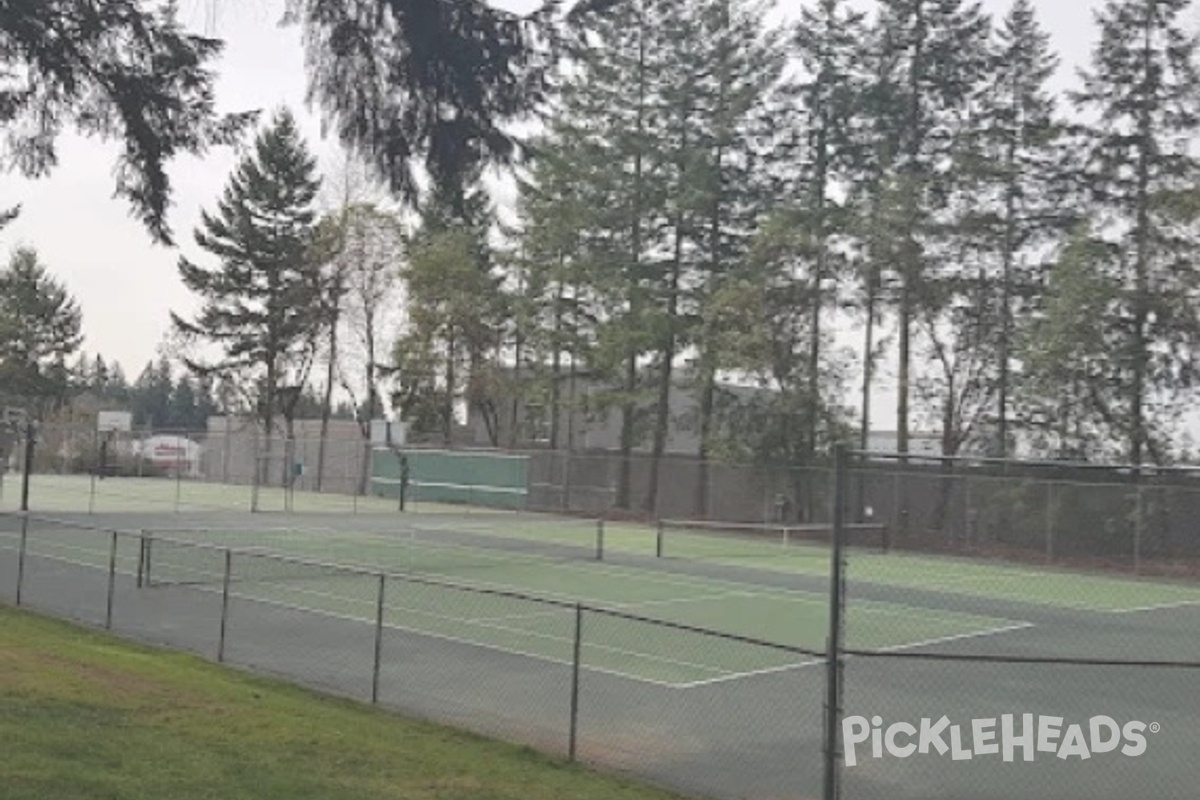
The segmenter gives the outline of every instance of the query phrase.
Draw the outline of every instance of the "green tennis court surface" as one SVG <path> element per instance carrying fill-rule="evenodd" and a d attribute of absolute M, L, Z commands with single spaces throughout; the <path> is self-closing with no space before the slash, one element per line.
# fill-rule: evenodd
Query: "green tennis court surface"
<path fill-rule="evenodd" d="M 248 485 L 213 483 L 189 479 L 116 477 L 94 480 L 88 475 L 35 474 L 31 480 L 30 507 L 35 513 L 88 512 L 102 513 L 200 511 L 250 511 L 254 489 Z M 258 509 L 270 512 L 290 511 L 301 514 L 343 513 L 393 514 L 398 512 L 396 499 L 381 497 L 298 491 L 289 493 L 278 487 L 259 487 L 257 501 Z M 0 510 L 16 510 L 19 506 L 21 476 L 17 473 L 4 476 L 0 501 Z M 452 512 L 460 515 L 469 507 L 421 501 L 414 501 L 407 506 L 422 513 Z"/>
<path fill-rule="evenodd" d="M 1200 583 L 1133 578 L 1044 567 L 1006 564 L 961 558 L 900 553 L 881 554 L 867 549 L 850 549 L 847 576 L 852 585 L 870 584 L 1085 611 L 1118 612 L 1200 604 Z M 289 501 L 299 529 L 310 525 L 304 515 L 348 515 L 332 522 L 340 528 L 356 528 L 349 511 L 373 518 L 392 517 L 397 530 L 413 525 L 437 526 L 439 517 L 449 529 L 528 542 L 594 549 L 596 523 L 544 514 L 474 510 L 470 507 L 423 503 L 400 515 L 393 499 L 296 492 L 288 502 L 282 489 L 260 489 L 259 508 L 280 512 Z M 92 482 L 88 476 L 34 475 L 31 506 L 40 513 L 94 511 L 98 514 L 152 512 L 192 511 L 239 512 L 249 509 L 251 487 L 161 479 L 119 478 Z M 755 536 L 703 535 L 695 531 L 667 530 L 662 548 L 664 557 L 815 577 L 828 575 L 828 548 L 824 542 L 793 538 L 784 543 L 780 535 L 768 528 Z M 645 556 L 656 555 L 656 531 L 649 525 L 609 522 L 605 526 L 604 547 L 609 552 Z M 19 475 L 9 475 L 6 480 L 0 508 L 15 508 L 19 492 Z M 374 523 L 363 523 L 362 528 L 378 528 Z M 326 557 L 342 558 L 344 551 Z"/>
<path fill-rule="evenodd" d="M 849 581 L 1088 611 L 1123 612 L 1200 603 L 1200 584 L 1083 573 L 1049 567 L 1019 566 L 954 557 L 875 552 L 849 549 L 847 576 Z M 721 534 L 719 530 L 708 533 L 685 529 L 669 529 L 664 533 L 663 556 L 816 577 L 829 575 L 829 549 L 826 543 L 788 538 L 779 530 L 764 526 L 759 536 Z M 509 524 L 490 526 L 466 521 L 460 527 L 473 533 L 577 546 L 588 533 L 576 523 L 548 520 L 532 522 L 516 518 Z M 605 525 L 604 546 L 607 551 L 649 556 L 656 554 L 656 531 L 644 525 L 611 524 Z"/>
<path fill-rule="evenodd" d="M 384 623 L 390 627 L 570 664 L 575 621 L 574 602 L 693 628 L 712 630 L 782 646 L 723 639 L 700 631 L 662 625 L 647 636 L 647 622 L 590 612 L 582 662 L 586 668 L 655 683 L 682 687 L 796 667 L 814 660 L 797 649 L 822 652 L 829 618 L 825 595 L 610 565 L 512 557 L 477 548 L 446 548 L 398 538 L 281 531 L 254 531 L 252 538 L 260 553 L 235 552 L 231 564 L 232 597 L 370 622 L 376 618 L 379 580 L 372 575 L 338 572 L 316 563 L 267 558 L 265 551 L 365 565 L 384 571 L 411 569 L 481 587 L 562 600 L 563 605 L 417 580 L 389 579 L 385 588 Z M 892 604 L 859 602 L 850 611 L 845 630 L 850 647 L 905 648 L 925 643 L 992 634 L 1025 626 L 1025 622 Z M 224 550 L 155 539 L 151 545 L 149 576 L 156 592 L 181 583 L 220 591 L 224 569 Z M 99 567 L 107 566 L 113 540 L 103 533 L 43 525 L 28 536 L 29 553 Z M 117 537 L 117 570 L 135 573 L 139 557 L 137 537 Z M 203 532 L 213 543 L 249 545 L 249 532 Z M 16 546 L 10 532 L 0 546 Z"/>

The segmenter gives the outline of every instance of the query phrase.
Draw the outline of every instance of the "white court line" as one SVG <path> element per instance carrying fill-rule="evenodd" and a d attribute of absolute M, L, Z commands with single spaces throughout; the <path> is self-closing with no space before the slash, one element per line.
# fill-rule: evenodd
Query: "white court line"
<path fill-rule="evenodd" d="M 722 667 L 670 658 L 608 645 L 589 642 L 584 640 L 583 648 L 603 651 L 668 665 L 689 668 L 702 672 L 724 673 Z M 497 624 L 480 623 L 478 627 L 568 645 L 574 642 L 573 638 Z M 460 623 L 472 624 L 472 619 L 447 615 L 411 607 L 399 606 L 399 610 L 419 613 L 429 617 Z M 314 590 L 296 589 L 298 594 L 357 603 L 366 601 Z M 290 606 L 287 602 L 263 598 L 238 592 L 232 596 L 251 601 L 258 601 L 300 608 L 317 613 L 315 609 L 299 606 Z M 345 617 L 370 623 L 370 617 Z M 533 615 L 511 615 L 514 620 Z M 471 642 L 488 648 L 491 644 Z"/>
<path fill-rule="evenodd" d="M 1035 627 L 1034 623 L 1028 621 L 1005 626 L 960 634 L 950 635 L 876 649 L 876 652 L 898 652 L 950 642 L 995 635 Z M 771 674 L 814 666 L 827 663 L 825 659 L 812 659 L 806 661 L 770 668 L 729 674 L 722 677 L 672 685 L 672 688 L 688 689 L 728 682 L 767 674 Z M 846 660 L 854 656 L 846 655 Z"/>
<path fill-rule="evenodd" d="M 689 682 L 670 684 L 670 688 L 683 690 L 729 682 L 762 675 L 779 673 L 826 663 L 823 659 L 811 659 L 806 661 L 797 662 L 784 665 L 742 672 L 731 673 L 715 678 Z"/>
<path fill-rule="evenodd" d="M 523 657 L 564 666 L 573 666 L 571 661 L 511 648 L 448 635 L 403 625 L 384 624 L 383 628 L 402 631 L 430 638 Z M 368 619 L 332 612 L 326 609 L 318 609 L 259 598 L 241 598 L 250 602 L 258 602 L 290 610 L 302 611 L 307 613 L 366 624 L 372 624 Z M 654 685 L 666 688 L 676 688 L 675 684 L 617 670 L 581 664 L 581 669 L 601 674 L 605 674 L 634 682 Z M 203 587 L 189 587 L 201 591 L 216 593 L 215 589 Z"/>
<path fill-rule="evenodd" d="M 499 552 L 493 555 L 489 552 L 487 557 L 495 560 L 498 567 L 545 563 L 557 571 L 594 575 L 598 571 L 630 578 L 652 585 L 688 588 L 708 587 L 714 585 L 735 587 L 746 596 L 762 597 L 825 606 L 829 600 L 824 592 L 793 589 L 728 579 L 709 579 L 665 577 L 662 572 L 647 567 L 631 567 L 604 562 L 574 563 L 541 556 L 532 556 Z M 281 528 L 267 529 L 285 539 L 296 541 L 311 540 L 323 534 L 331 534 L 338 539 L 351 544 L 362 541 L 388 543 L 398 552 L 410 547 L 430 551 L 445 550 L 488 551 L 488 548 L 476 548 L 466 545 L 435 543 L 416 538 L 415 534 L 428 531 L 417 527 L 405 532 L 414 534 L 413 538 L 407 539 L 366 532 L 351 532 L 325 527 L 291 529 Z M 591 596 L 586 598 L 530 588 L 521 584 L 472 579 L 473 585 L 536 595 L 568 602 L 576 602 L 582 599 L 617 607 L 636 607 L 642 603 L 615 603 L 608 598 Z M 907 615 L 913 610 L 942 619 L 949 619 L 947 615 L 986 618 L 982 615 L 916 606 L 890 601 L 859 600 L 855 607 L 870 609 L 874 613 Z M 423 570 L 419 573 L 453 579 L 460 577 L 451 571 Z M 867 583 L 911 589 L 911 585 L 879 583 L 863 580 Z M 673 600 L 679 602 L 705 598 L 681 597 Z M 463 527 L 446 529 L 452 532 Z M 403 564 L 393 567 L 403 570 Z M 950 590 L 950 594 L 963 594 Z"/>
<path fill-rule="evenodd" d="M 951 642 L 1000 634 L 1035 627 L 1035 623 L 1029 622 L 1017 622 L 1010 625 L 972 632 L 944 636 L 876 649 L 880 652 L 901 652 L 913 649 Z"/>
<path fill-rule="evenodd" d="M 592 574 L 598 567 L 608 572 L 621 574 L 655 585 L 695 588 L 712 585 L 737 587 L 719 595 L 712 594 L 625 603 L 615 603 L 604 597 L 584 598 L 530 588 L 524 585 L 490 581 L 472 580 L 473 585 L 531 594 L 572 603 L 588 599 L 608 607 L 629 608 L 658 604 L 697 602 L 734 596 L 791 602 L 824 607 L 828 601 L 824 594 L 799 590 L 784 589 L 738 581 L 718 579 L 702 581 L 698 579 L 662 579 L 659 574 L 649 569 L 600 564 L 581 565 L 552 561 L 556 569 Z M 873 615 L 904 616 L 908 619 L 912 610 L 936 619 L 951 620 L 957 617 L 968 616 L 977 619 L 995 619 L 979 615 L 907 605 L 885 601 L 859 600 L 855 605 Z M 687 665 L 706 671 L 720 671 L 720 668 L 704 665 Z M 350 533 L 346 538 L 388 539 L 374 536 L 357 537 Z M 428 571 L 428 574 L 456 577 L 452 574 Z M 649 654 L 636 654 L 654 660 Z M 445 618 L 462 620 L 455 616 Z"/>
<path fill-rule="evenodd" d="M 663 599 L 640 602 L 618 603 L 609 603 L 606 608 L 630 610 L 651 606 L 658 606 L 692 602 L 716 600 L 740 596 L 750 596 L 750 593 L 730 591 L 705 596 Z M 481 621 L 530 618 L 566 612 L 571 613 L 572 609 L 560 608 L 554 611 L 538 612 L 522 614 L 503 615 L 494 617 L 459 618 L 454 619 L 470 619 L 470 621 Z"/>
<path fill-rule="evenodd" d="M 581 663 L 583 669 L 632 681 L 679 690 L 695 688 L 813 666 L 824 662 L 820 659 L 736 673 L 727 673 L 715 678 L 689 682 L 668 682 L 611 669 Z M 437 639 L 511 654 L 571 667 L 572 662 L 545 655 L 406 626 L 387 623 L 383 627 L 395 630 L 400 630 Z M 883 648 L 880 652 L 894 652 L 953 641 L 992 635 L 1033 627 L 1034 623 L 1024 622 L 986 630 L 948 636 Z M 239 594 L 234 595 L 248 601 L 370 625 L 370 619 L 282 601 Z M 720 672 L 722 668 L 673 660 L 602 645 L 592 644 L 588 647 L 626 655 L 634 655 L 647 660 L 693 668 L 705 672 Z M 546 634 L 539 634 L 521 629 L 485 624 L 484 627 L 561 642 L 570 640 Z M 298 593 L 353 602 L 367 602 L 366 600 L 301 589 Z M 441 615 L 415 608 L 399 607 L 403 610 L 415 611 L 435 617 L 470 623 L 470 619 Z M 100 569 L 96 565 L 72 561 L 57 557 L 42 555 L 38 557 L 93 569 Z M 181 588 L 212 593 L 220 592 L 216 587 L 191 585 Z M 755 592 L 744 592 L 749 596 L 755 596 Z M 659 602 L 685 602 L 681 600 Z"/>
<path fill-rule="evenodd" d="M 1177 601 L 1137 607 L 1110 609 L 1105 610 L 1105 613 L 1120 614 L 1166 610 L 1184 607 L 1200 605 L 1200 599 L 1195 600 Z"/>

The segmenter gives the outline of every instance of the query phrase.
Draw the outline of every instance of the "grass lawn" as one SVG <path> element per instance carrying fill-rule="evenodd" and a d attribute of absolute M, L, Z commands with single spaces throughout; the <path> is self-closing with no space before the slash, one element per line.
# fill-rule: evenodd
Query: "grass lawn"
<path fill-rule="evenodd" d="M 279 682 L 224 669 L 194 657 L 132 645 L 98 633 L 0 606 L 0 786 L 5 800 L 142 800 L 237 800 L 323 800 L 389 798 L 411 800 L 667 800 L 675 795 L 557 761 L 521 748 L 426 723 L 410 721 L 347 701 L 322 696 Z"/>

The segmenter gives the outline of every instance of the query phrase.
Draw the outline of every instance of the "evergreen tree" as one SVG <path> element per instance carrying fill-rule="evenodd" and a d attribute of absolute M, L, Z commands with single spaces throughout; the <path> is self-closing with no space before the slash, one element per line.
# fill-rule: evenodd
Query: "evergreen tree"
<path fill-rule="evenodd" d="M 148 362 L 131 389 L 130 409 L 133 415 L 133 424 L 139 428 L 166 429 L 173 424 L 171 400 L 175 385 L 169 362 L 164 357 L 155 362 Z"/>
<path fill-rule="evenodd" d="M 0 4 L 0 60 L 6 79 L 4 102 L 0 104 L 0 126 L 5 132 L 4 161 L 28 177 L 44 177 L 57 163 L 56 139 L 64 127 L 71 126 L 82 135 L 118 140 L 124 148 L 116 167 L 116 194 L 128 200 L 134 215 L 145 224 L 157 241 L 171 243 L 171 232 L 166 217 L 171 200 L 171 182 L 165 164 L 178 153 L 204 154 L 212 145 L 231 144 L 253 115 L 217 115 L 214 104 L 212 63 L 220 53 L 221 42 L 185 33 L 178 22 L 177 3 L 162 3 L 150 11 L 142 0 L 42 0 Z M 0 226 L 14 215 L 11 211 L 0 216 Z"/>
<path fill-rule="evenodd" d="M 977 4 L 954 0 L 879 0 L 880 10 L 874 42 L 880 50 L 875 59 L 883 69 L 878 77 L 882 84 L 874 93 L 871 113 L 878 116 L 878 129 L 890 146 L 879 189 L 898 193 L 903 203 L 888 202 L 881 206 L 900 212 L 897 224 L 884 231 L 890 240 L 884 244 L 890 257 L 898 336 L 897 443 L 900 453 L 908 452 L 914 328 L 919 319 L 933 262 L 951 255 L 937 237 L 940 213 L 944 212 L 948 193 L 946 179 L 952 177 L 944 170 L 960 115 L 977 92 L 987 66 L 989 22 Z"/>
<path fill-rule="evenodd" d="M 839 188 L 851 182 L 859 148 L 857 127 L 862 117 L 861 96 L 866 86 L 862 51 L 866 30 L 863 14 L 850 8 L 844 0 L 823 0 L 803 10 L 793 30 L 792 50 L 804 72 L 788 89 L 793 98 L 792 139 L 785 148 L 794 174 L 787 193 L 791 200 L 763 233 L 762 250 L 781 267 L 791 270 L 793 278 L 807 285 L 799 292 L 807 306 L 807 344 L 803 374 L 808 386 L 791 390 L 804 399 L 801 424 L 788 428 L 795 440 L 788 445 L 800 463 L 809 464 L 814 460 L 823 433 L 821 424 L 829 419 L 823 410 L 829 398 L 824 398 L 822 377 L 826 370 L 824 347 L 828 339 L 823 318 L 838 306 L 837 286 L 849 266 L 845 255 L 855 235 Z"/>
<path fill-rule="evenodd" d="M 113 361 L 109 370 L 109 377 L 106 390 L 105 399 L 109 405 L 116 409 L 128 409 L 130 398 L 130 386 L 123 369 L 118 362 Z"/>
<path fill-rule="evenodd" d="M 393 192 L 412 202 L 419 196 L 413 161 L 419 157 L 436 185 L 464 185 L 489 161 L 507 163 L 517 154 L 516 141 L 504 124 L 528 114 L 545 98 L 552 48 L 547 45 L 557 35 L 552 3 L 526 17 L 502 10 L 480 0 L 351 0 L 335 3 L 318 0 L 288 0 L 290 18 L 303 23 L 308 47 L 309 92 L 348 149 L 366 155 Z M 452 204 L 464 198 L 450 196 Z"/>
<path fill-rule="evenodd" d="M 521 352 L 516 366 L 530 371 L 523 381 L 513 377 L 520 404 L 545 406 L 549 423 L 547 436 L 551 449 L 574 449 L 573 412 L 577 407 L 577 381 L 589 368 L 599 314 L 598 300 L 591 286 L 588 242 L 595 212 L 586 198 L 593 189 L 587 180 L 589 151 L 582 138 L 560 118 L 552 121 L 550 134 L 532 143 L 533 158 L 519 188 L 518 206 L 519 224 L 514 236 L 516 252 L 510 256 L 516 273 L 513 294 L 515 342 Z M 567 430 L 560 429 L 566 408 Z"/>
<path fill-rule="evenodd" d="M 1014 396 L 1012 374 L 1014 342 L 1020 335 L 1018 320 L 1030 319 L 1046 266 L 1044 253 L 1071 224 L 1069 199 L 1065 195 L 1064 125 L 1057 116 L 1054 99 L 1046 87 L 1059 62 L 1037 20 L 1031 0 L 1016 0 L 997 31 L 991 74 L 979 104 L 981 108 L 975 129 L 969 132 L 968 157 L 956 165 L 968 176 L 961 227 L 972 248 L 978 251 L 985 262 L 988 282 L 998 297 L 995 351 L 995 455 L 1007 456 L 1010 442 L 1010 407 Z"/>
<path fill-rule="evenodd" d="M 718 438 L 717 371 L 730 367 L 719 359 L 722 314 L 713 312 L 714 301 L 728 280 L 746 270 L 755 233 L 787 185 L 777 177 L 783 173 L 788 154 L 781 151 L 772 135 L 784 116 L 775 96 L 785 61 L 785 44 L 777 31 L 764 31 L 761 21 L 765 9 L 757 3 L 734 0 L 715 0 L 699 3 L 696 12 L 705 46 L 696 65 L 695 138 L 691 156 L 693 179 L 685 194 L 693 222 L 689 235 L 693 264 L 686 298 L 687 343 L 696 351 L 692 380 L 696 393 L 700 467 L 697 474 L 697 513 L 709 514 L 708 458 Z"/>
<path fill-rule="evenodd" d="M 1157 460 L 1163 457 L 1163 444 L 1153 433 L 1171 414 L 1171 399 L 1194 382 L 1195 358 L 1200 339 L 1194 255 L 1198 245 L 1194 202 L 1200 165 L 1190 152 L 1190 142 L 1200 118 L 1195 36 L 1181 26 L 1190 0 L 1108 0 L 1097 16 L 1101 36 L 1074 102 L 1092 121 L 1087 132 L 1088 159 L 1084 173 L 1088 203 L 1097 210 L 1091 235 L 1115 249 L 1116 256 L 1096 265 L 1119 290 L 1106 311 L 1112 320 L 1103 366 L 1089 390 L 1096 413 L 1102 413 L 1113 434 L 1127 441 L 1127 458 L 1137 465 L 1148 455 Z"/>
<path fill-rule="evenodd" d="M 393 366 L 402 384 L 398 396 L 404 416 L 424 423 L 437 419 L 436 428 L 447 446 L 452 440 L 456 401 L 462 399 L 485 421 L 494 445 L 498 434 L 492 386 L 504 314 L 488 236 L 492 226 L 490 202 L 476 180 L 467 187 L 452 185 L 437 187 L 423 211 L 420 227 L 408 244 L 408 260 L 401 273 L 406 286 L 409 305 L 408 325 L 396 343 Z"/>
<path fill-rule="evenodd" d="M 550 135 L 570 153 L 581 196 L 590 212 L 582 222 L 581 240 L 587 252 L 588 278 L 598 313 L 588 369 L 613 387 L 594 399 L 597 412 L 616 410 L 620 418 L 619 447 L 622 455 L 616 483 L 616 506 L 628 508 L 631 502 L 632 452 L 645 436 L 643 407 L 647 386 L 640 362 L 642 355 L 660 349 L 663 337 L 653 326 L 655 294 L 661 285 L 663 254 L 672 252 L 665 210 L 671 154 L 657 146 L 670 115 L 663 106 L 661 92 L 672 50 L 664 38 L 668 5 L 660 0 L 633 0 L 587 19 L 586 35 L 572 55 L 577 66 L 563 83 L 560 111 Z"/>
<path fill-rule="evenodd" d="M 209 269 L 182 257 L 178 266 L 185 285 L 203 299 L 203 307 L 192 321 L 172 313 L 173 324 L 186 338 L 214 343 L 221 353 L 218 359 L 186 358 L 187 365 L 198 374 L 233 381 L 251 397 L 251 404 L 270 437 L 277 415 L 281 413 L 289 427 L 314 358 L 323 315 L 315 313 L 323 289 L 319 258 L 315 252 L 316 216 L 314 204 L 320 183 L 315 166 L 289 112 L 283 109 L 257 137 L 252 151 L 236 168 L 214 213 L 205 212 L 195 238 L 198 245 L 218 262 Z"/>
<path fill-rule="evenodd" d="M 0 391 L 6 402 L 24 406 L 40 417 L 65 403 L 72 387 L 66 360 L 77 352 L 82 342 L 81 328 L 82 316 L 77 304 L 62 284 L 50 275 L 34 250 L 20 247 L 13 252 L 6 268 L 0 271 Z"/>

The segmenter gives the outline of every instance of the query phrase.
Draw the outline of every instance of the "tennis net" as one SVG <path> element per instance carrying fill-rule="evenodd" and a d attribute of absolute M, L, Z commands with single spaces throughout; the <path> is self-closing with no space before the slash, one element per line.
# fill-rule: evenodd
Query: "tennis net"
<path fill-rule="evenodd" d="M 669 558 L 700 560 L 741 559 L 745 558 L 782 559 L 813 557 L 828 558 L 834 528 L 828 524 L 741 523 L 688 520 L 659 520 L 657 524 L 657 556 Z M 885 526 L 870 524 L 852 524 L 845 527 L 846 545 L 882 549 L 885 542 Z"/>
<path fill-rule="evenodd" d="M 461 577 L 487 570 L 515 571 L 563 561 L 593 561 L 602 557 L 603 528 L 597 525 L 589 536 L 569 538 L 564 542 L 523 537 L 512 538 L 441 528 L 429 530 L 409 527 L 386 534 L 288 528 L 235 529 L 197 528 L 147 532 L 144 570 L 149 585 L 219 583 L 224 580 L 226 550 L 237 552 L 239 564 L 254 555 L 265 563 L 231 571 L 232 581 L 265 581 L 320 577 L 322 568 Z"/>

